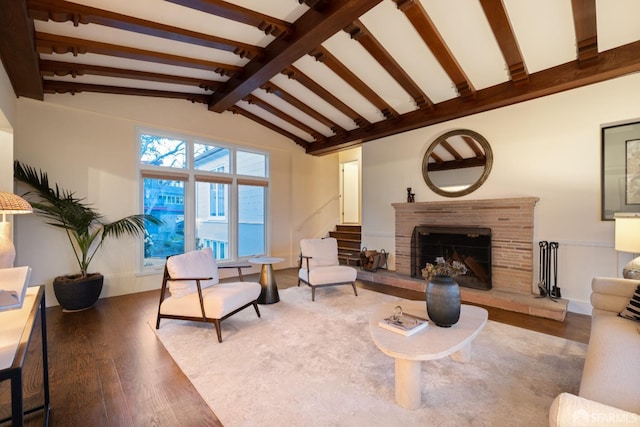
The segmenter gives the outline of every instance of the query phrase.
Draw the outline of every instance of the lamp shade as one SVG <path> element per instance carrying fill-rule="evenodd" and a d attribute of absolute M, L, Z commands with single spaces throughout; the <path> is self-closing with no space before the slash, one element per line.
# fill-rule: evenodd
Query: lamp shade
<path fill-rule="evenodd" d="M 640 214 L 617 214 L 614 216 L 615 222 L 615 251 L 630 252 L 635 254 L 640 253 Z M 623 277 L 629 279 L 640 279 L 640 257 L 636 257 L 623 268 Z"/>
<path fill-rule="evenodd" d="M 31 205 L 24 199 L 12 193 L 4 192 L 0 192 L 0 213 L 7 214 L 20 214 L 31 213 L 33 210 Z"/>
<path fill-rule="evenodd" d="M 11 223 L 6 221 L 6 215 L 13 214 L 24 214 L 33 212 L 32 206 L 24 199 L 12 193 L 4 192 L 0 192 L 0 214 L 2 214 L 2 220 L 0 223 L 0 268 L 8 268 L 12 267 L 16 255 L 15 248 L 11 239 Z"/>
<path fill-rule="evenodd" d="M 615 214 L 615 250 L 623 252 L 640 253 L 640 214 Z"/>

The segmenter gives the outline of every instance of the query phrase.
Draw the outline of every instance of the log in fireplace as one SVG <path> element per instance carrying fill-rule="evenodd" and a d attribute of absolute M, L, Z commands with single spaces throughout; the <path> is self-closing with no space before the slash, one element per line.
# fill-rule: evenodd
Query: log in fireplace
<path fill-rule="evenodd" d="M 467 274 L 455 277 L 460 286 L 477 289 L 488 290 L 492 288 L 491 281 L 491 229 L 487 228 L 449 227 L 421 225 L 414 228 L 411 240 L 411 277 L 422 278 L 421 270 L 428 262 L 433 263 L 437 257 L 442 257 L 449 261 L 457 260 L 467 265 Z"/>

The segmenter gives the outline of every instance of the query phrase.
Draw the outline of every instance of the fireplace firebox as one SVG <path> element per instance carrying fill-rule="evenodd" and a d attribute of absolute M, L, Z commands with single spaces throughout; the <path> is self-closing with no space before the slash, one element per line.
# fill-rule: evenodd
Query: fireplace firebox
<path fill-rule="evenodd" d="M 414 227 L 411 242 L 411 277 L 422 278 L 421 270 L 427 263 L 434 263 L 437 257 L 442 257 L 448 261 L 456 260 L 466 265 L 467 273 L 454 278 L 459 285 L 476 289 L 487 290 L 491 289 L 491 228 L 450 227 L 422 225 Z"/>

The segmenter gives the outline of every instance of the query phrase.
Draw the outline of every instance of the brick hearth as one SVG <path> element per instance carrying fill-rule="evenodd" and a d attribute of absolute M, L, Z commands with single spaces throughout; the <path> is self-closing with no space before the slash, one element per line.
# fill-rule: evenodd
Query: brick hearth
<path fill-rule="evenodd" d="M 534 295 L 493 289 L 489 290 L 479 290 L 460 287 L 462 302 L 471 303 L 500 308 L 506 310 L 559 321 L 564 321 L 566 314 L 568 301 L 561 299 L 554 302 L 547 298 L 538 298 Z M 359 270 L 357 276 L 359 280 L 382 284 L 417 291 L 424 295 L 427 283 L 423 280 L 400 275 L 394 272 L 380 269 L 375 272 L 371 272 Z"/>
<path fill-rule="evenodd" d="M 567 301 L 563 300 L 556 302 L 538 298 L 533 292 L 533 243 L 534 207 L 539 199 L 535 197 L 521 198 L 490 199 L 484 200 L 463 200 L 393 204 L 396 213 L 395 240 L 395 273 L 385 272 L 378 278 L 364 274 L 362 279 L 417 290 L 424 290 L 424 281 L 411 278 L 411 236 L 416 225 L 443 226 L 485 227 L 491 229 L 492 237 L 492 290 L 483 291 L 461 288 L 463 300 L 559 320 L 563 320 L 566 312 Z"/>

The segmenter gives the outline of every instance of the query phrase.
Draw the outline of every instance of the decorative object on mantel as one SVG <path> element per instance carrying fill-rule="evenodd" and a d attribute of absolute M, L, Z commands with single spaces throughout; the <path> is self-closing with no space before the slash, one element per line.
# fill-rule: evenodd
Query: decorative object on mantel
<path fill-rule="evenodd" d="M 427 311 L 429 319 L 434 322 L 437 326 L 444 327 L 450 327 L 458 322 L 460 317 L 461 299 L 459 285 L 453 278 L 458 275 L 465 274 L 467 270 L 465 265 L 457 261 L 447 261 L 442 257 L 436 257 L 435 264 L 427 263 L 422 271 L 423 276 L 427 281 L 427 285 L 425 294 Z"/>
<path fill-rule="evenodd" d="M 66 190 L 55 183 L 53 189 L 49 183 L 47 173 L 14 160 L 14 178 L 32 188 L 25 194 L 31 197 L 31 202 L 37 214 L 45 218 L 48 224 L 65 231 L 81 272 L 76 274 L 59 276 L 54 279 L 53 286 L 55 295 L 64 311 L 77 311 L 92 307 L 100 296 L 104 278 L 101 273 L 88 273 L 89 265 L 107 237 L 136 236 L 143 234 L 146 222 L 160 226 L 162 221 L 150 215 L 142 214 L 131 215 L 110 223 L 103 222 L 103 216 L 95 209 L 91 207 L 82 199 L 77 198 L 73 192 Z"/>
<path fill-rule="evenodd" d="M 616 262 L 618 257 L 617 252 L 627 252 L 636 254 L 640 254 L 640 214 L 636 213 L 617 213 L 614 215 L 615 225 L 615 240 Z M 623 268 L 623 277 L 629 279 L 640 279 L 640 257 L 636 257 Z M 619 271 L 618 265 L 616 265 L 616 272 Z"/>
<path fill-rule="evenodd" d="M 407 187 L 407 203 L 414 203 L 415 201 L 415 193 L 412 193 L 412 189 L 411 187 Z"/>
<path fill-rule="evenodd" d="M 6 215 L 24 214 L 32 212 L 32 207 L 26 200 L 12 193 L 4 192 L 0 192 L 0 212 L 2 215 L 2 222 L 0 222 L 0 268 L 12 268 L 16 253 L 11 237 L 11 223 L 6 220 Z"/>

